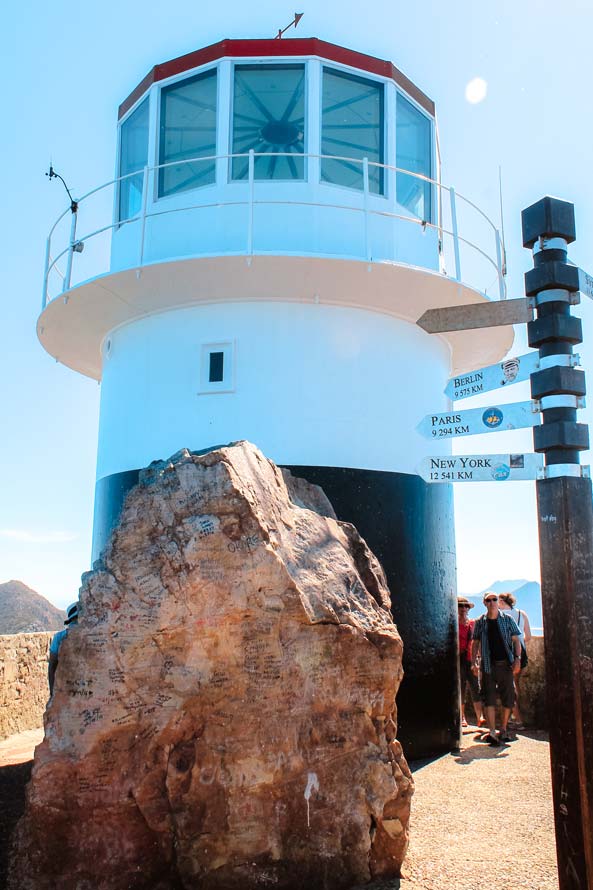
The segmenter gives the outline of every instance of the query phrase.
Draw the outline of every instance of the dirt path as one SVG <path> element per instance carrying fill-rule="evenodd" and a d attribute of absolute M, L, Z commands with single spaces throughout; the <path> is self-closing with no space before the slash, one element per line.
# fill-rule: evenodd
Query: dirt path
<path fill-rule="evenodd" d="M 426 765 L 414 767 L 416 790 L 413 802 L 410 848 L 401 880 L 374 883 L 359 890 L 517 890 L 554 890 L 558 888 L 550 780 L 549 746 L 543 733 L 523 734 L 512 744 L 496 749 L 475 741 L 473 733 L 467 733 L 460 754 L 443 756 Z M 4 885 L 6 841 L 24 806 L 24 787 L 29 778 L 34 747 L 42 738 L 42 730 L 33 730 L 0 742 L 0 885 Z"/>

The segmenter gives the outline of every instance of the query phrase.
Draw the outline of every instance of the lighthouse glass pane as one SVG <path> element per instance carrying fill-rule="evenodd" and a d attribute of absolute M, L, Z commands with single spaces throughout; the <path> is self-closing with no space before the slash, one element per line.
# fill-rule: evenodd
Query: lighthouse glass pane
<path fill-rule="evenodd" d="M 119 193 L 119 220 L 123 221 L 136 215 L 141 209 L 144 167 L 147 163 L 148 151 L 148 129 L 149 107 L 148 99 L 145 99 L 131 115 L 122 123 L 120 131 L 120 158 L 119 173 L 120 177 L 139 171 L 137 175 L 129 176 L 120 182 Z"/>
<path fill-rule="evenodd" d="M 396 166 L 402 170 L 431 178 L 431 121 L 398 92 L 396 111 Z M 398 203 L 410 211 L 412 215 L 422 220 L 431 222 L 431 184 L 402 172 L 398 172 L 396 178 L 396 190 Z"/>
<path fill-rule="evenodd" d="M 305 69 L 303 65 L 268 65 L 264 66 L 243 65 L 235 67 L 232 134 L 232 154 L 247 154 L 252 148 L 255 152 L 254 167 L 255 178 L 259 180 L 300 180 L 304 179 L 305 121 Z M 232 179 L 237 180 L 247 179 L 249 174 L 249 160 L 247 156 L 232 159 Z"/>
<path fill-rule="evenodd" d="M 364 187 L 362 158 L 369 158 L 369 191 L 379 194 L 384 194 L 384 168 L 375 165 L 384 163 L 384 89 L 383 84 L 330 69 L 324 69 L 323 80 L 321 152 L 336 157 L 322 159 L 321 176 L 323 181 L 342 186 L 359 189 Z"/>
<path fill-rule="evenodd" d="M 216 129 L 217 87 L 216 69 L 204 73 L 162 89 L 161 100 L 159 154 L 159 165 L 171 165 L 159 168 L 159 196 L 165 196 L 213 183 L 215 179 Z"/>

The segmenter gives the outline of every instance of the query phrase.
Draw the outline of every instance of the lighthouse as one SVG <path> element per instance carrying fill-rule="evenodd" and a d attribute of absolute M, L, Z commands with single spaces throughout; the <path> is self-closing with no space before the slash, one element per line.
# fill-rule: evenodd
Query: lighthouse
<path fill-rule="evenodd" d="M 198 452 L 246 438 L 276 463 L 323 487 L 341 520 L 354 523 L 384 566 L 392 596 L 393 614 L 404 642 L 405 678 L 398 697 L 399 735 L 409 758 L 450 750 L 457 743 L 458 710 L 456 577 L 452 492 L 450 484 L 428 486 L 415 472 L 426 455 L 447 455 L 448 443 L 423 439 L 415 429 L 424 415 L 452 408 L 443 391 L 448 377 L 501 359 L 513 342 L 508 328 L 430 336 L 415 324 L 426 309 L 505 298 L 499 231 L 475 204 L 441 182 L 435 104 L 392 63 L 315 38 L 277 40 L 225 40 L 154 67 L 122 103 L 118 113 L 116 170 L 112 181 L 75 200 L 55 224 L 48 239 L 38 336 L 46 351 L 73 370 L 101 382 L 101 398 L 92 560 L 98 559 L 141 468 L 185 448 Z"/>

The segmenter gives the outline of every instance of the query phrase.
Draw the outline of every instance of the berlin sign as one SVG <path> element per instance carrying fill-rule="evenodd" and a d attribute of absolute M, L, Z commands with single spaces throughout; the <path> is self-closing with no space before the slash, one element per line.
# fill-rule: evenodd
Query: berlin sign
<path fill-rule="evenodd" d="M 438 440 L 495 431 L 503 431 L 536 426 L 540 423 L 539 411 L 534 411 L 533 407 L 535 403 L 531 401 L 526 401 L 505 405 L 477 408 L 459 412 L 453 411 L 438 414 L 426 415 L 417 427 L 418 432 L 427 438 Z"/>
<path fill-rule="evenodd" d="M 454 401 L 459 400 L 515 383 L 525 381 L 539 366 L 539 353 L 535 351 L 518 357 L 507 359 L 500 363 L 492 365 L 451 378 L 444 391 L 447 396 Z"/>
<path fill-rule="evenodd" d="M 543 457 L 539 454 L 527 453 L 525 454 L 500 454 L 426 457 L 418 467 L 418 473 L 427 482 L 467 482 L 535 480 L 543 464 Z"/>

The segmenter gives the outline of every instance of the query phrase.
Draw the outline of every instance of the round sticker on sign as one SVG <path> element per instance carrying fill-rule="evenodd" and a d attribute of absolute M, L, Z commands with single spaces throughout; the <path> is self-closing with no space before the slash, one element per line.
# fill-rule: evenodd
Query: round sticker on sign
<path fill-rule="evenodd" d="M 482 418 L 483 422 L 486 427 L 492 429 L 499 427 L 503 420 L 503 414 L 501 410 L 497 408 L 489 408 L 483 413 Z"/>
<path fill-rule="evenodd" d="M 510 475 L 510 467 L 503 463 L 499 464 L 492 468 L 492 478 L 496 481 L 504 481 L 508 479 Z"/>

